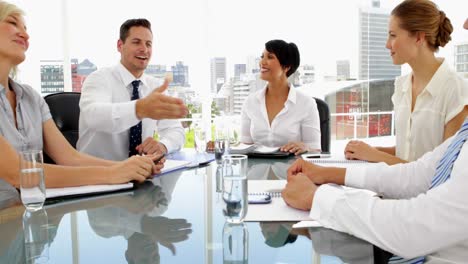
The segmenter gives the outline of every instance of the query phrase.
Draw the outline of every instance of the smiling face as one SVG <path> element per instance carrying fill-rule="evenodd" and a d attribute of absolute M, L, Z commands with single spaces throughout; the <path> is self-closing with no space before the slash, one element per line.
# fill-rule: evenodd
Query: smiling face
<path fill-rule="evenodd" d="M 286 73 L 289 68 L 283 68 L 275 54 L 266 50 L 264 50 L 261 56 L 261 59 L 259 64 L 260 66 L 260 78 L 263 80 L 272 82 L 271 81 L 283 78 L 287 78 Z"/>
<path fill-rule="evenodd" d="M 390 50 L 390 54 L 395 65 L 401 65 L 415 59 L 418 53 L 418 39 L 416 36 L 412 36 L 409 32 L 403 29 L 399 26 L 399 20 L 397 17 L 391 16 L 389 21 L 389 25 L 388 38 L 386 44 L 386 48 Z"/>
<path fill-rule="evenodd" d="M 130 28 L 127 38 L 123 41 L 119 39 L 118 44 L 118 50 L 121 54 L 121 62 L 134 76 L 138 78 L 142 75 L 148 64 L 151 58 L 152 52 L 152 43 L 153 37 L 151 31 L 147 28 L 140 26 L 136 26 Z"/>
<path fill-rule="evenodd" d="M 12 66 L 16 66 L 25 60 L 25 53 L 29 46 L 29 36 L 26 31 L 26 27 L 22 16 L 18 14 L 12 14 L 7 16 L 4 20 L 0 21 L 0 59 L 4 61 L 11 61 Z"/>

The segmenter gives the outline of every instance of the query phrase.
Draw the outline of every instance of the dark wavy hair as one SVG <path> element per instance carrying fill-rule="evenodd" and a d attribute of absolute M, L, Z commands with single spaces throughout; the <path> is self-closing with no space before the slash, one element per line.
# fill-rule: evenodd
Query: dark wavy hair
<path fill-rule="evenodd" d="M 300 56 L 299 51 L 297 47 L 294 43 L 288 43 L 283 40 L 269 40 L 265 45 L 265 49 L 269 52 L 275 54 L 279 61 L 282 67 L 290 67 L 286 74 L 288 77 L 296 71 L 300 64 Z"/>

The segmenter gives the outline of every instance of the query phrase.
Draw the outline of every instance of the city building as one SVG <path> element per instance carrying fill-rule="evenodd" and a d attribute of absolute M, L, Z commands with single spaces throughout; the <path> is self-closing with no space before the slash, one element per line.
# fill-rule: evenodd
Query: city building
<path fill-rule="evenodd" d="M 175 66 L 171 66 L 171 68 L 173 76 L 173 80 L 171 84 L 173 86 L 181 86 L 186 87 L 190 86 L 189 83 L 189 73 L 188 66 L 184 65 L 182 61 L 177 61 Z"/>
<path fill-rule="evenodd" d="M 60 92 L 64 92 L 64 82 L 63 65 L 63 61 L 59 60 L 40 60 L 41 86 L 41 94 L 48 94 Z"/>
<path fill-rule="evenodd" d="M 241 76 L 242 76 L 246 74 L 246 64 L 234 64 L 234 78 L 237 82 L 237 80 L 241 80 Z"/>
<path fill-rule="evenodd" d="M 401 66 L 393 65 L 390 55 L 390 53 L 386 48 L 386 42 L 388 34 L 389 11 L 381 8 L 380 8 L 380 0 L 372 0 L 372 7 L 363 7 L 359 9 L 359 80 L 384 79 L 393 79 L 396 77 L 401 75 Z"/>
<path fill-rule="evenodd" d="M 259 62 L 260 64 L 260 58 L 258 57 L 253 56 L 249 56 L 247 57 L 246 72 L 248 74 L 252 74 L 259 73 L 260 69 Z"/>
<path fill-rule="evenodd" d="M 81 92 L 82 86 L 84 82 L 88 75 L 97 70 L 97 66 L 87 59 L 84 60 L 80 63 L 78 63 L 78 59 L 72 59 L 71 61 L 72 75 L 72 91 L 75 92 Z"/>
<path fill-rule="evenodd" d="M 301 65 L 298 70 L 300 73 L 300 83 L 303 84 L 309 84 L 314 82 L 315 80 L 315 68 L 313 65 L 309 65 L 305 64 L 307 65 Z"/>
<path fill-rule="evenodd" d="M 393 106 L 391 99 L 394 89 L 394 79 L 388 79 L 386 80 L 376 80 L 366 81 L 362 80 L 354 81 L 339 81 L 314 83 L 297 89 L 308 95 L 320 98 L 325 100 L 329 106 L 330 112 L 337 116 L 332 118 L 331 126 L 333 139 L 349 139 L 354 137 L 361 138 L 392 135 L 393 114 L 388 113 L 393 111 Z M 382 114 L 378 112 L 387 112 Z"/>
<path fill-rule="evenodd" d="M 147 66 L 144 72 L 147 74 L 156 78 L 165 78 L 168 72 L 166 69 L 166 65 L 157 65 L 151 64 Z"/>
<path fill-rule="evenodd" d="M 216 94 L 224 83 L 227 81 L 226 70 L 226 58 L 224 57 L 216 57 L 211 59 L 211 92 Z"/>
<path fill-rule="evenodd" d="M 350 64 L 349 60 L 339 60 L 336 62 L 337 68 L 337 79 L 338 81 L 343 80 L 349 80 L 350 78 Z"/>
<path fill-rule="evenodd" d="M 461 74 L 464 78 L 468 79 L 468 42 L 464 42 L 459 44 L 454 45 L 454 54 L 455 70 Z"/>

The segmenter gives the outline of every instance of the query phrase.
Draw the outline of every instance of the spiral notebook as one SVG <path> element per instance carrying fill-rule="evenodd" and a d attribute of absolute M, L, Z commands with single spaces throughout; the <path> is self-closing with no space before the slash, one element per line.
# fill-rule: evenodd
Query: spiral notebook
<path fill-rule="evenodd" d="M 248 180 L 248 188 L 249 194 L 269 194 L 272 198 L 272 202 L 267 204 L 249 204 L 246 217 L 245 217 L 244 221 L 295 221 L 293 222 L 308 220 L 312 220 L 309 216 L 309 212 L 293 208 L 286 204 L 281 196 L 281 192 L 284 188 L 286 184 L 286 180 Z"/>
<path fill-rule="evenodd" d="M 367 166 L 373 164 L 366 161 L 360 160 L 351 160 L 343 159 L 323 158 L 315 158 L 309 159 L 305 158 L 304 160 L 321 166 L 330 167 L 338 167 L 347 168 L 363 166 Z"/>

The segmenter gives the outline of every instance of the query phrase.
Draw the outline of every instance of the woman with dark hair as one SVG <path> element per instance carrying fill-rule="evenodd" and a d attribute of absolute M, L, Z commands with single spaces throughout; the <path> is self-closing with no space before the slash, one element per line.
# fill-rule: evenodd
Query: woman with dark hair
<path fill-rule="evenodd" d="M 345 154 L 348 159 L 354 159 L 367 160 L 373 162 L 384 162 L 390 165 L 416 160 L 439 145 L 454 134 L 460 127 L 467 113 L 463 110 L 468 103 L 468 85 L 449 65 L 445 59 L 435 57 L 435 53 L 440 47 L 444 47 L 450 40 L 453 29 L 450 21 L 442 11 L 432 2 L 428 0 L 405 0 L 392 10 L 389 25 L 389 33 L 386 48 L 390 50 L 390 55 L 395 65 L 401 65 L 408 63 L 412 70 L 410 74 L 395 79 L 395 89 L 392 99 L 394 105 L 396 142 L 395 147 L 372 147 L 361 141 L 350 141 L 345 149 Z"/>
<path fill-rule="evenodd" d="M 241 121 L 241 142 L 247 144 L 256 144 L 271 147 L 280 147 L 280 150 L 293 153 L 297 155 L 309 151 L 320 151 L 321 147 L 319 116 L 316 103 L 314 99 L 299 92 L 288 82 L 288 78 L 296 71 L 300 63 L 300 56 L 297 46 L 293 43 L 288 43 L 282 40 L 271 40 L 265 44 L 265 49 L 261 55 L 260 66 L 260 79 L 267 81 L 266 88 L 249 95 L 243 107 Z"/>

